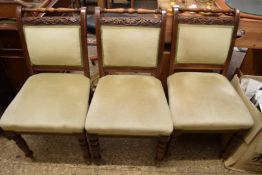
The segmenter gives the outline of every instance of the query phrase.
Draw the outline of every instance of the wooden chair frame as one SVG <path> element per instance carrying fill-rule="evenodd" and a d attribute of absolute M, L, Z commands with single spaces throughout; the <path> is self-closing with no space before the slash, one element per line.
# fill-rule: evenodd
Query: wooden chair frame
<path fill-rule="evenodd" d="M 193 9 L 181 8 L 173 7 L 173 21 L 171 49 L 171 53 L 169 71 L 169 75 L 171 75 L 176 71 L 186 71 L 190 70 L 195 71 L 218 71 L 226 76 L 228 68 L 230 62 L 237 33 L 239 22 L 239 10 L 220 10 L 198 9 Z M 225 59 L 224 65 L 204 64 L 196 64 L 190 63 L 176 64 L 175 61 L 177 40 L 178 26 L 179 23 L 186 24 L 192 24 L 215 25 L 232 25 L 234 26 L 232 34 L 231 41 L 226 60 Z M 198 130 L 200 131 L 184 130 L 178 130 L 174 129 L 172 135 L 174 137 L 176 137 L 183 133 L 218 133 L 227 134 L 229 137 L 222 146 L 221 153 L 222 158 L 226 158 L 231 150 L 230 142 L 237 133 L 236 131 L 222 130 L 216 131 Z M 193 15 L 187 12 L 193 12 Z M 202 12 L 205 15 L 201 15 Z M 181 13 L 181 15 L 178 14 Z"/>
<path fill-rule="evenodd" d="M 162 64 L 161 61 L 164 48 L 164 40 L 166 20 L 166 11 L 158 10 L 133 9 L 101 9 L 98 7 L 96 7 L 95 12 L 96 26 L 97 26 L 96 30 L 97 44 L 99 70 L 100 78 L 108 74 L 111 74 L 119 72 L 135 72 L 150 73 L 156 77 L 159 78 L 160 73 L 162 68 L 161 69 Z M 104 66 L 103 61 L 101 33 L 101 25 L 109 25 L 114 26 L 112 25 L 131 26 L 140 26 L 138 25 L 147 26 L 153 26 L 157 25 L 161 28 L 159 42 L 157 64 L 156 68 L 133 67 L 117 66 Z M 116 136 L 110 135 L 100 135 L 86 132 L 87 136 L 91 158 L 98 163 L 101 161 L 100 147 L 98 138 L 99 136 L 120 137 L 150 137 L 148 136 L 132 136 L 120 135 Z M 161 18 L 158 20 L 140 20 L 139 22 L 130 20 L 129 17 L 124 17 L 119 20 L 118 21 L 118 17 L 107 17 L 103 18 L 102 13 L 125 13 L 134 14 L 132 13 L 141 14 L 154 14 L 161 15 Z M 171 137 L 167 136 L 161 136 L 158 141 L 157 148 L 156 156 L 156 160 L 162 160 L 166 154 L 168 143 Z"/>
<path fill-rule="evenodd" d="M 73 70 L 83 71 L 86 77 L 90 77 L 89 71 L 88 54 L 87 48 L 86 29 L 86 8 L 77 9 L 57 8 L 51 8 L 25 9 L 21 7 L 17 7 L 17 19 L 20 37 L 21 37 L 22 45 L 26 61 L 30 74 L 32 75 L 38 72 L 69 72 Z M 81 25 L 81 42 L 82 60 L 83 66 L 64 66 L 42 65 L 38 65 L 36 66 L 32 65 L 30 59 L 27 47 L 23 30 L 23 24 L 32 25 Z M 21 134 L 39 134 L 70 135 L 74 135 L 77 137 L 83 152 L 83 156 L 85 160 L 89 160 L 89 151 L 86 136 L 84 128 L 81 134 L 77 133 L 73 134 L 47 133 L 21 132 L 5 131 L 5 136 L 9 139 L 14 140 L 19 148 L 24 152 L 27 157 L 33 158 L 33 153 L 30 149 L 25 141 L 21 136 Z M 23 17 L 24 12 L 39 13 L 47 13 L 45 12 L 52 13 L 52 12 L 59 13 L 78 13 L 80 16 L 68 17 L 70 16 L 42 17 Z"/>
<path fill-rule="evenodd" d="M 214 70 L 222 72 L 223 75 L 226 75 L 231 58 L 236 37 L 239 23 L 239 10 L 218 10 L 196 9 L 190 9 L 173 7 L 173 23 L 172 36 L 170 65 L 169 70 L 169 75 L 171 75 L 174 71 L 179 70 L 196 70 L 205 71 Z M 223 65 L 205 64 L 192 64 L 194 63 L 188 64 L 189 63 L 181 64 L 175 64 L 176 49 L 178 33 L 178 23 L 186 24 L 192 24 L 215 25 L 233 25 L 234 27 L 231 39 L 230 48 L 229 48 L 226 60 Z M 205 16 L 200 14 L 202 13 L 210 13 L 215 15 L 213 16 Z M 185 13 L 185 12 L 192 12 L 197 14 Z M 179 13 L 184 13 L 184 14 L 179 15 Z M 219 13 L 221 16 L 217 16 Z"/>
<path fill-rule="evenodd" d="M 0 2 L 1 9 L 0 14 L 0 18 L 16 18 L 16 7 L 19 6 L 30 8 L 32 8 L 34 5 L 32 3 L 23 1 L 21 0 L 17 0 L 15 1 L 6 1 Z M 51 0 L 44 0 L 41 5 L 42 6 L 40 7 L 45 6 L 51 2 Z"/>

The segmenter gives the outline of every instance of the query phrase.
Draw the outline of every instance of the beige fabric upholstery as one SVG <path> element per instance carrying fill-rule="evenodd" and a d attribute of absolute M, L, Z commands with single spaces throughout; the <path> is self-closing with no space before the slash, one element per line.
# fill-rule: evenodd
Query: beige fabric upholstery
<path fill-rule="evenodd" d="M 214 64 L 223 65 L 227 57 L 228 52 L 230 45 L 233 30 L 233 26 L 228 26 L 206 25 L 199 25 L 179 24 L 178 29 L 178 37 L 177 50 L 176 54 L 175 63 L 189 63 L 210 64 Z"/>
<path fill-rule="evenodd" d="M 120 26 L 101 26 L 101 33 L 103 53 L 103 64 L 106 66 L 128 66 L 151 67 L 157 67 L 158 52 L 158 48 L 160 33 L 160 28 L 141 27 L 125 26 L 126 27 Z"/>
<path fill-rule="evenodd" d="M 81 45 L 80 34 L 80 26 L 24 26 L 24 32 L 27 46 L 32 65 L 63 65 L 78 66 L 82 65 Z"/>
<path fill-rule="evenodd" d="M 173 128 L 171 116 L 165 96 L 161 83 L 159 80 L 151 76 L 137 75 L 109 75 L 100 79 L 91 103 L 86 120 L 86 124 L 85 127 L 88 133 L 93 133 L 105 135 L 124 135 L 147 136 L 167 136 L 171 134 Z"/>
<path fill-rule="evenodd" d="M 253 120 L 248 110 L 239 96 L 228 80 L 222 75 L 214 73 L 198 73 L 186 72 L 184 73 L 176 73 L 168 77 L 168 83 L 169 103 L 173 119 L 175 129 L 180 130 L 229 130 L 245 129 L 250 128 L 253 124 Z"/>
<path fill-rule="evenodd" d="M 0 121 L 0 127 L 8 131 L 28 132 L 51 133 L 80 133 L 84 131 L 84 125 L 88 107 L 88 103 L 90 82 L 89 79 L 82 75 L 78 74 L 48 73 L 42 73 L 31 76 L 26 82 L 18 94 L 5 111 Z"/>

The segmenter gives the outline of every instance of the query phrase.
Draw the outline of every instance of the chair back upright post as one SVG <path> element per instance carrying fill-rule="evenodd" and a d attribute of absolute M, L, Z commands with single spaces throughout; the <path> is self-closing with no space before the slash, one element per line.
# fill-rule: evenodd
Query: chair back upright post
<path fill-rule="evenodd" d="M 131 9 L 101 9 L 96 6 L 95 12 L 97 48 L 100 77 L 117 72 L 138 72 L 149 73 L 159 78 L 161 70 L 161 63 L 164 46 L 164 39 L 166 19 L 166 11 L 162 10 Z M 105 13 L 111 13 L 130 14 L 130 18 L 129 16 L 118 17 L 104 16 Z M 109 38 L 108 32 L 112 32 Z M 140 46 L 146 49 L 142 50 Z M 143 45 L 139 45 L 139 43 L 143 43 Z M 122 54 L 127 51 L 129 53 Z M 104 43 L 111 43 L 107 45 Z M 114 55 L 117 51 L 119 52 Z M 114 60 L 115 58 L 119 61 Z"/>
<path fill-rule="evenodd" d="M 183 71 L 187 70 L 200 71 L 219 71 L 224 75 L 226 75 L 231 58 L 236 37 L 239 23 L 239 10 L 219 10 L 197 9 L 193 9 L 181 8 L 173 7 L 173 22 L 171 50 L 171 58 L 169 70 L 169 75 L 173 74 L 174 71 Z M 185 29 L 191 27 L 191 32 L 186 33 L 192 33 L 198 31 L 197 36 L 196 33 L 191 35 L 193 39 L 187 38 L 183 33 Z M 208 37 L 203 35 L 209 35 Z M 196 45 L 192 45 L 193 42 Z M 225 31 L 227 33 L 222 33 Z M 222 50 L 221 52 L 218 50 Z M 212 43 L 214 44 L 207 44 Z"/>
<path fill-rule="evenodd" d="M 78 8 L 43 8 L 33 9 L 17 7 L 16 11 L 17 15 L 16 16 L 24 54 L 28 69 L 31 75 L 40 72 L 60 72 L 83 71 L 85 76 L 90 77 L 88 59 L 86 27 L 87 29 L 86 20 L 86 7 Z M 44 13 L 49 13 L 62 14 L 59 16 L 45 16 Z M 33 16 L 23 15 L 26 13 L 34 14 Z M 65 13 L 69 15 L 61 16 Z"/>

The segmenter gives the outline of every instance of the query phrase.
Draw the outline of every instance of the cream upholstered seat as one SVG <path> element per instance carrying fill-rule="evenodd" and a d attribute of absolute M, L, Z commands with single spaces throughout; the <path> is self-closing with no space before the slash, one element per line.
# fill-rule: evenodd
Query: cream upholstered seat
<path fill-rule="evenodd" d="M 89 133 L 93 133 L 105 135 L 126 135 L 149 136 L 169 136 L 173 129 L 171 117 L 166 98 L 160 81 L 154 77 L 143 75 L 107 75 L 99 80 L 99 82 L 95 92 L 87 115 L 85 128 Z"/>
<path fill-rule="evenodd" d="M 48 73 L 42 73 L 31 76 L 26 82 L 15 98 L 4 113 L 0 121 L 0 126 L 6 131 L 29 132 L 56 133 L 82 133 L 84 130 L 84 125 L 88 107 L 88 102 L 90 86 L 90 80 L 85 76 L 78 74 Z"/>
<path fill-rule="evenodd" d="M 25 141 L 20 134 L 42 134 L 49 133 L 58 135 L 63 134 L 74 135 L 78 138 L 81 147 L 84 153 L 84 158 L 88 158 L 89 154 L 84 127 L 89 102 L 90 80 L 87 49 L 86 28 L 86 8 L 76 9 L 31 9 L 30 10 L 19 7 L 17 9 L 17 21 L 25 58 L 30 75 L 16 96 L 7 108 L 0 120 L 0 126 L 5 132 L 9 139 L 13 139 L 19 148 L 24 152 L 27 157 L 33 157 L 33 153 L 30 149 Z M 34 15 L 36 16 L 25 15 L 27 11 L 35 12 L 31 14 L 44 13 L 62 13 L 61 16 L 44 16 Z M 78 75 L 71 71 L 80 71 Z"/>
<path fill-rule="evenodd" d="M 232 135 L 240 131 L 249 129 L 254 123 L 252 117 L 236 91 L 232 86 L 226 77 L 229 63 L 231 58 L 239 22 L 239 11 L 235 10 L 221 11 L 223 10 L 180 9 L 173 7 L 173 28 L 170 70 L 169 71 L 170 75 L 167 80 L 169 104 L 173 120 L 174 128 L 174 133 L 192 132 L 196 132 L 200 133 L 204 132 L 221 133 L 230 133 Z M 229 138 L 222 151 L 227 150 L 229 143 L 231 139 Z M 210 13 L 214 15 L 207 16 L 195 13 Z"/>
<path fill-rule="evenodd" d="M 176 73 L 168 77 L 169 102 L 174 124 L 174 128 L 177 130 L 198 130 L 202 131 L 209 130 L 236 130 L 249 128 L 253 125 L 253 121 L 246 107 L 237 93 L 228 80 L 222 75 L 215 73 L 203 73 L 182 72 Z"/>

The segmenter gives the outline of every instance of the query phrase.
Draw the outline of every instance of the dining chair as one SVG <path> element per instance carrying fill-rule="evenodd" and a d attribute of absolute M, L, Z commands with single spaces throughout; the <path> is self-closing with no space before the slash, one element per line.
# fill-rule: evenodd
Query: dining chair
<path fill-rule="evenodd" d="M 171 51 L 171 57 L 169 73 L 170 74 L 167 80 L 169 105 L 173 120 L 174 129 L 173 133 L 175 136 L 184 132 L 193 132 L 200 133 L 204 132 L 227 133 L 234 133 L 241 130 L 245 130 L 249 128 L 253 125 L 253 121 L 246 107 L 237 93 L 225 76 L 227 72 L 233 49 L 239 22 L 239 10 L 218 10 L 190 9 L 178 8 L 174 7 Z"/>
<path fill-rule="evenodd" d="M 89 103 L 90 84 L 86 34 L 86 8 L 79 9 L 51 8 L 29 9 L 17 7 L 17 18 L 19 33 L 21 38 L 24 54 L 29 71 L 31 75 L 26 81 L 21 89 L 5 111 L 0 121 L 0 127 L 4 130 L 7 137 L 15 141 L 18 147 L 20 147 L 27 157 L 33 158 L 33 153 L 30 149 L 25 141 L 20 134 L 44 134 L 67 135 L 73 135 L 77 136 L 84 154 L 85 159 L 89 157 L 87 142 L 85 135 L 84 125 Z M 61 14 L 60 16 L 44 16 L 46 12 Z M 34 13 L 34 17 L 28 16 L 28 13 Z M 73 71 L 82 71 L 79 73 L 69 73 Z M 62 14 L 68 14 L 63 16 Z"/>
<path fill-rule="evenodd" d="M 95 10 L 96 20 L 96 29 L 98 49 L 98 61 L 100 78 L 90 105 L 89 111 L 87 115 L 85 127 L 87 134 L 91 156 L 93 160 L 101 160 L 98 136 L 151 137 L 159 138 L 156 156 L 156 160 L 162 160 L 165 154 L 168 141 L 173 129 L 171 117 L 164 91 L 161 82 L 157 77 L 159 76 L 162 53 L 164 48 L 164 39 L 166 16 L 166 11 L 157 10 L 115 9 L 100 9 L 98 6 Z M 116 13 L 120 14 L 129 13 L 133 16 L 114 17 L 105 15 L 108 13 Z"/>

